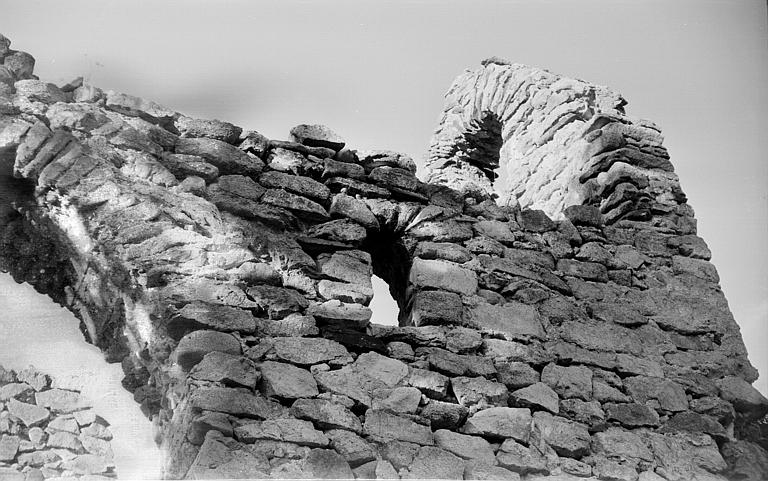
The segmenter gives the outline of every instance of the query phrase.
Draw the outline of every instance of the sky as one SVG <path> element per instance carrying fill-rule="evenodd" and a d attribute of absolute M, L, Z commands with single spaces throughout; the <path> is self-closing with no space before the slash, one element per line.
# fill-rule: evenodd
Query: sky
<path fill-rule="evenodd" d="M 324 123 L 344 137 L 352 148 L 384 148 L 408 153 L 418 160 L 424 155 L 441 111 L 444 93 L 457 75 L 493 55 L 614 88 L 628 100 L 628 113 L 655 121 L 662 129 L 671 158 L 698 219 L 699 235 L 709 243 L 724 291 L 747 344 L 752 363 L 764 374 L 755 385 L 768 395 L 768 163 L 765 156 L 768 151 L 768 26 L 765 2 L 741 0 L 670 0 L 382 1 L 132 1 L 114 0 L 107 2 L 69 0 L 65 6 L 33 0 L 1 0 L 0 32 L 37 58 L 36 74 L 59 85 L 81 75 L 95 85 L 149 98 L 188 115 L 226 120 L 276 139 L 286 139 L 291 126 L 302 123 Z"/>

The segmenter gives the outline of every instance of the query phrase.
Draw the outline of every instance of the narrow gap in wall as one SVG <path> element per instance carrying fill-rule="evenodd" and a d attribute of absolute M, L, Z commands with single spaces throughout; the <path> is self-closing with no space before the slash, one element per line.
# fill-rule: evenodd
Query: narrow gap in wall
<path fill-rule="evenodd" d="M 400 237 L 392 233 L 381 232 L 376 235 L 369 236 L 363 248 L 372 256 L 374 296 L 370 306 L 373 312 L 371 323 L 385 325 L 405 325 L 408 315 L 407 285 L 411 262 L 409 254 Z"/>
<path fill-rule="evenodd" d="M 398 326 L 399 309 L 398 305 L 390 292 L 390 288 L 386 281 L 375 275 L 372 277 L 373 297 L 370 306 L 372 313 L 371 322 L 376 324 L 394 326 Z"/>

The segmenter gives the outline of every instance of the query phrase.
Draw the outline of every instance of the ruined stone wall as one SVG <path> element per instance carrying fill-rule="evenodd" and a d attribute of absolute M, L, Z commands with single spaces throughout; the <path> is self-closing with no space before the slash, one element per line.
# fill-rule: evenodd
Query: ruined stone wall
<path fill-rule="evenodd" d="M 768 468 L 757 421 L 768 409 L 768 402 L 750 384 L 756 377 L 708 256 L 654 126 L 624 117 L 619 96 L 588 84 L 494 61 L 456 81 L 432 146 L 427 184 L 415 177 L 416 166 L 408 156 L 388 151 L 355 151 L 325 126 L 298 125 L 288 141 L 277 141 L 219 120 L 193 119 L 149 101 L 76 82 L 62 88 L 33 78 L 31 66 L 19 70 L 15 52 L 5 49 L 0 74 L 0 141 L 8 198 L 0 244 L 0 267 L 66 305 L 79 316 L 90 339 L 126 370 L 125 386 L 161 428 L 169 478 L 276 477 L 510 479 L 691 479 L 760 478 Z M 400 309 L 397 327 L 370 324 L 373 273 L 387 281 Z M 467 81 L 504 74 L 527 86 L 501 82 L 486 102 L 491 82 Z M 506 190 L 493 184 L 496 169 L 507 169 Z M 513 97 L 519 109 L 496 109 Z"/>
<path fill-rule="evenodd" d="M 90 481 L 110 481 L 116 477 L 113 460 L 114 455 L 109 442 L 112 438 L 108 422 L 96 413 L 78 391 L 56 387 L 56 383 L 47 375 L 31 367 L 17 372 L 0 367 L 0 479 L 11 481 L 39 481 L 45 479 L 86 479 Z"/>

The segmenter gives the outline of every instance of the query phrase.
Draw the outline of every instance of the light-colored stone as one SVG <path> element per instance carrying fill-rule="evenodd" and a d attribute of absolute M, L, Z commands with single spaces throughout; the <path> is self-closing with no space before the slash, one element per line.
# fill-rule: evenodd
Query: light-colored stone
<path fill-rule="evenodd" d="M 527 443 L 530 436 L 532 419 L 530 410 L 526 408 L 493 407 L 478 412 L 469 418 L 464 425 L 463 432 L 470 434 L 477 434 L 485 437 L 494 438 L 512 438 Z"/>

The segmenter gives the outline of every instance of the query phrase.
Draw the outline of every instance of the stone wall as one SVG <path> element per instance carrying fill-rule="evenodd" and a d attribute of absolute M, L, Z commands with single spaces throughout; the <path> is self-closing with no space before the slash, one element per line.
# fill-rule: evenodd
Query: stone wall
<path fill-rule="evenodd" d="M 109 442 L 112 438 L 108 422 L 96 414 L 86 400 L 76 391 L 57 388 L 48 376 L 30 367 L 18 372 L 6 370 L 0 365 L 0 479 L 7 481 L 39 481 L 45 479 L 72 479 L 79 478 L 95 481 L 109 481 L 116 477 L 113 461 L 113 453 Z"/>
<path fill-rule="evenodd" d="M 768 457 L 757 420 L 768 411 L 768 401 L 749 384 L 757 378 L 721 290 L 705 242 L 695 235 L 695 224 L 653 125 L 625 117 L 620 98 L 606 89 L 495 60 L 456 81 L 432 147 L 427 184 L 416 177 L 416 165 L 408 156 L 390 151 L 355 151 L 326 126 L 298 125 L 288 141 L 271 140 L 223 121 L 193 119 L 146 100 L 76 82 L 61 88 L 33 78 L 31 69 L 13 71 L 15 55 L 3 50 L 0 137 L 10 201 L 0 239 L 0 267 L 59 301 L 78 315 L 90 340 L 126 370 L 125 385 L 161 428 L 169 478 L 385 478 L 666 480 L 761 478 L 768 470 Z M 385 279 L 400 308 L 397 326 L 371 325 L 372 274 Z M 496 169 L 507 169 L 506 188 L 492 185 Z"/>

